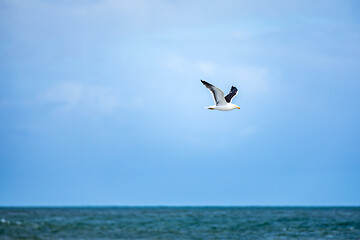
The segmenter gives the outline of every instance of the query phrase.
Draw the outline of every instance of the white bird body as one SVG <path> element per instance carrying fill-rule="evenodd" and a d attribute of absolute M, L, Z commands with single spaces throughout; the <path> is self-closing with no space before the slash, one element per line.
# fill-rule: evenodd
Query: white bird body
<path fill-rule="evenodd" d="M 236 96 L 238 91 L 236 87 L 232 86 L 231 90 L 230 90 L 229 94 L 224 97 L 224 94 L 220 89 L 205 81 L 201 80 L 201 81 L 209 90 L 212 94 L 216 105 L 205 107 L 211 110 L 228 111 L 235 109 L 239 109 L 241 108 L 236 105 L 231 103 L 232 99 Z"/>
<path fill-rule="evenodd" d="M 229 111 L 234 109 L 239 108 L 236 104 L 229 103 L 225 105 L 215 105 L 206 107 L 207 109 L 214 110 L 225 111 Z"/>

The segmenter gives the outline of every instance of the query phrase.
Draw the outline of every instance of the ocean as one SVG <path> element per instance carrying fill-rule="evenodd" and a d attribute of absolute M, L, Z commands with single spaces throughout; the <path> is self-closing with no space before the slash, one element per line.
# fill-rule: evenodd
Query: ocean
<path fill-rule="evenodd" d="M 198 240 L 227 239 L 341 239 L 360 239 L 360 207 L 23 207 L 0 207 L 0 239 L 145 239 L 194 239 Z"/>

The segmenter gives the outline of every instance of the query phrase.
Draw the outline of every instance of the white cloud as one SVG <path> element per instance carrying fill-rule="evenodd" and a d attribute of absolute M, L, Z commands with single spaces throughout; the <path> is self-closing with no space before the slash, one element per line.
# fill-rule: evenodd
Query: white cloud
<path fill-rule="evenodd" d="M 169 70 L 177 73 L 182 72 L 189 72 L 196 73 L 197 75 L 209 78 L 203 80 L 207 80 L 220 88 L 233 85 L 237 86 L 242 95 L 246 97 L 257 97 L 266 93 L 271 87 L 271 82 L 270 71 L 268 68 L 260 66 L 253 66 L 244 64 L 230 65 L 207 61 L 200 60 L 196 61 L 177 55 L 172 55 L 162 62 L 163 66 Z M 224 89 L 224 93 L 228 90 Z"/>
<path fill-rule="evenodd" d="M 101 111 L 108 112 L 110 112 L 122 106 L 121 105 L 120 92 L 116 90 L 111 88 L 98 85 L 89 85 L 86 87 L 86 91 L 84 95 L 84 102 L 90 104 L 96 108 Z"/>
<path fill-rule="evenodd" d="M 83 85 L 79 83 L 73 82 L 62 82 L 52 87 L 44 92 L 39 94 L 39 100 L 43 102 L 50 103 L 63 103 L 68 106 L 75 106 L 78 102 L 82 94 L 83 89 Z"/>
<path fill-rule="evenodd" d="M 37 99 L 39 103 L 46 104 L 57 104 L 60 109 L 68 111 L 74 110 L 78 110 L 102 112 L 111 112 L 117 108 L 121 107 L 120 94 L 117 90 L 107 87 L 99 85 L 84 84 L 84 83 L 65 81 L 67 82 L 61 82 L 53 86 L 47 90 L 39 94 Z"/>

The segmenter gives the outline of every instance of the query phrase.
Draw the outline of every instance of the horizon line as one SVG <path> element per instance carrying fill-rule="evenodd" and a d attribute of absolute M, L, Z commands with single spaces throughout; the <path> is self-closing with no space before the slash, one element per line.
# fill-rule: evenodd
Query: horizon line
<path fill-rule="evenodd" d="M 236 207 L 243 208 L 251 207 L 256 208 L 256 207 L 261 208 L 282 207 L 286 208 L 287 207 L 291 208 L 292 207 L 314 208 L 319 207 L 327 208 L 338 207 L 360 207 L 360 205 L 349 205 L 345 204 L 341 205 L 310 205 L 303 204 L 305 205 L 298 204 L 290 205 L 292 204 L 284 205 L 210 205 L 169 205 L 165 204 L 153 205 L 136 205 L 138 204 L 132 205 L 106 205 L 96 204 L 92 205 L 82 204 L 84 205 L 76 204 L 72 205 L 68 204 L 62 205 L 48 205 L 34 204 L 32 205 L 0 205 L 0 208 L 88 208 L 95 208 L 99 207 L 104 208 L 143 208 L 167 208 L 175 207 L 173 208 L 190 207 L 209 208 L 213 207 L 226 208 Z"/>

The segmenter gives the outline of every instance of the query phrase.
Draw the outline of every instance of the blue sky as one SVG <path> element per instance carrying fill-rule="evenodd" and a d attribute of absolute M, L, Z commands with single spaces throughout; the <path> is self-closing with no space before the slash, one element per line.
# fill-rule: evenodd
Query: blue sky
<path fill-rule="evenodd" d="M 120 1 L 110 0 L 86 1 L 4 0 L 0 5 L 0 205 L 360 205 L 360 32 L 359 3 L 355 1 L 159 1 Z M 213 104 L 209 91 L 201 84 L 200 79 L 206 80 L 227 92 L 233 84 L 240 90 L 234 101 L 241 109 L 228 112 L 209 111 L 203 107 Z"/>

